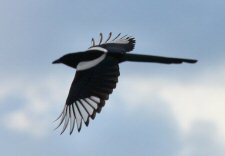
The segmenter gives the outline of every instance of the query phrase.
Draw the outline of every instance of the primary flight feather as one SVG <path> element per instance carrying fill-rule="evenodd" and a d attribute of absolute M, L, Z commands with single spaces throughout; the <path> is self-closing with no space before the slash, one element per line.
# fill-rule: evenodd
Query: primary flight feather
<path fill-rule="evenodd" d="M 113 91 L 116 86 L 120 74 L 119 69 L 119 64 L 126 61 L 141 62 L 148 62 L 168 64 L 192 63 L 196 63 L 198 61 L 191 59 L 175 58 L 147 55 L 133 54 L 127 53 L 134 49 L 135 43 L 135 39 L 132 37 L 126 35 L 121 38 L 119 33 L 117 36 L 112 39 L 112 33 L 110 33 L 106 40 L 103 43 L 103 36 L 100 32 L 100 38 L 99 43 L 96 44 L 95 40 L 92 37 L 92 46 L 85 51 L 67 54 L 58 59 L 52 62 L 53 64 L 62 63 L 68 66 L 76 69 L 75 77 L 71 85 L 69 93 L 64 107 L 62 112 L 58 118 L 59 124 L 57 128 L 64 123 L 61 133 L 61 135 L 70 124 L 70 135 L 73 131 L 76 124 L 79 133 L 83 123 L 88 126 L 90 118 L 94 120 L 96 113 L 100 113 L 102 108 L 105 104 L 105 101 L 108 100 L 109 96 Z"/>

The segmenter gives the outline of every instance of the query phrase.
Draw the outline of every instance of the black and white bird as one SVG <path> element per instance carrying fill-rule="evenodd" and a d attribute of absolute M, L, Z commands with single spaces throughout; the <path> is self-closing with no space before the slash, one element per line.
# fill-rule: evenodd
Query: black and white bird
<path fill-rule="evenodd" d="M 191 63 L 195 63 L 198 61 L 192 59 L 174 58 L 157 56 L 147 55 L 133 54 L 127 53 L 134 49 L 135 45 L 135 39 L 132 37 L 126 35 L 121 38 L 119 33 L 115 38 L 111 39 L 112 37 L 112 33 L 110 33 L 107 39 L 103 42 L 103 36 L 100 32 L 100 40 L 97 45 L 95 41 L 92 37 L 92 46 L 85 51 L 67 54 L 58 59 L 53 62 L 53 64 L 62 63 L 77 70 L 76 71 L 75 77 L 71 85 L 70 89 L 65 105 L 61 114 L 56 120 L 60 119 L 59 124 L 57 128 L 63 123 L 64 123 L 61 133 L 62 134 L 70 123 L 70 134 L 72 134 L 76 123 L 78 131 L 80 131 L 83 123 L 88 126 L 90 118 L 94 120 L 96 113 L 100 113 L 102 108 L 105 104 L 105 101 L 108 100 L 109 96 L 113 91 L 116 86 L 120 74 L 119 69 L 119 64 L 123 62 L 129 61 L 136 62 L 147 62 L 169 64 Z"/>

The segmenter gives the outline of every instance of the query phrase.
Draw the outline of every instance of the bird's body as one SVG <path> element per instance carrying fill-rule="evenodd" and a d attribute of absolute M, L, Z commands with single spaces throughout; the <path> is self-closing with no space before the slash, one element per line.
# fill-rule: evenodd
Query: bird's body
<path fill-rule="evenodd" d="M 88 126 L 90 117 L 91 119 L 95 119 L 96 112 L 99 113 L 112 92 L 118 82 L 118 78 L 120 74 L 119 69 L 119 64 L 126 61 L 141 62 L 149 62 L 169 64 L 173 63 L 178 64 L 183 62 L 190 63 L 194 63 L 198 61 L 190 59 L 172 58 L 164 57 L 147 55 L 133 54 L 127 53 L 134 49 L 135 43 L 134 38 L 126 36 L 119 38 L 120 34 L 115 38 L 111 40 L 111 32 L 105 42 L 106 43 L 102 43 L 102 34 L 100 34 L 100 41 L 98 45 L 95 45 L 94 39 L 92 39 L 93 44 L 87 51 L 67 54 L 56 60 L 52 63 L 62 63 L 77 70 L 73 81 L 63 110 L 58 119 L 62 118 L 61 119 L 58 128 L 64 121 L 64 125 L 61 133 L 63 133 L 70 122 L 70 135 L 73 131 L 76 122 L 76 124 L 79 132 L 81 130 L 82 122 L 83 121 L 87 127 Z"/>

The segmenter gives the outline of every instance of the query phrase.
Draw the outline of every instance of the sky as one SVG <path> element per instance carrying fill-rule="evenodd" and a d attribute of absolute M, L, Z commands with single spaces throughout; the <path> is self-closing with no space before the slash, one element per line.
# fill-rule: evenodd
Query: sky
<path fill-rule="evenodd" d="M 119 0 L 109 1 L 97 0 L 93 1 L 81 0 L 19 0 L 0 0 L 0 69 L 1 73 L 0 82 L 0 138 L 1 155 L 8 156 L 16 155 L 27 156 L 44 156 L 53 155 L 57 156 L 68 155 L 97 156 L 126 155 L 133 156 L 137 155 L 148 156 L 225 156 L 225 65 L 224 61 L 225 53 L 225 0 L 185 0 L 181 1 L 171 0 L 141 0 L 137 1 Z M 119 83 L 100 114 L 94 120 L 90 122 L 89 127 L 83 127 L 80 133 L 75 131 L 71 136 L 67 130 L 62 136 L 59 130 L 54 130 L 57 124 L 53 122 L 62 110 L 72 81 L 75 73 L 74 69 L 61 65 L 51 65 L 52 61 L 67 53 L 86 50 L 91 44 L 91 37 L 98 39 L 100 31 L 106 36 L 112 31 L 115 36 L 119 33 L 131 35 L 137 40 L 134 53 L 198 59 L 198 64 L 167 65 L 139 63 L 124 63 L 120 65 L 120 72 Z"/>

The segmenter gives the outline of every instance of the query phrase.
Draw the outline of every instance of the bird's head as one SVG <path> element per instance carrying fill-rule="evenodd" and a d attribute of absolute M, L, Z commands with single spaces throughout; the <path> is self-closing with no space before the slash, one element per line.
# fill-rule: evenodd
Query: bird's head
<path fill-rule="evenodd" d="M 94 51 L 94 50 L 90 52 L 85 51 L 81 52 L 71 53 L 67 54 L 52 62 L 53 64 L 57 64 L 60 63 L 64 64 L 68 66 L 76 69 L 76 68 L 78 64 L 79 63 L 83 61 L 89 61 L 95 59 L 99 57 L 104 53 L 100 51 Z"/>
<path fill-rule="evenodd" d="M 76 67 L 79 62 L 79 57 L 76 56 L 80 53 L 69 53 L 71 54 L 67 54 L 52 62 L 52 64 L 56 64 L 60 63 L 64 64 L 73 68 L 77 68 Z"/>

